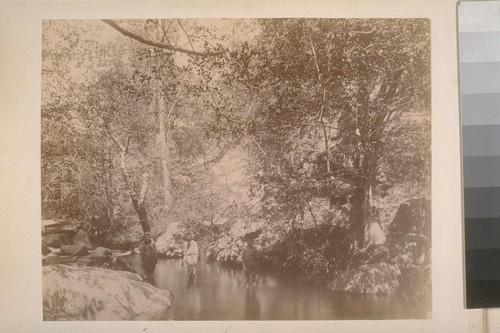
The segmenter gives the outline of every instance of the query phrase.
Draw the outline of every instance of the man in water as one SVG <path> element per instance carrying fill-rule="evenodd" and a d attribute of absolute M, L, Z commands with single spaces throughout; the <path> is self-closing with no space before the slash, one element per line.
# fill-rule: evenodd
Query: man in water
<path fill-rule="evenodd" d="M 145 279 L 149 283 L 154 285 L 154 273 L 155 267 L 157 263 L 157 253 L 156 246 L 151 236 L 151 232 L 146 232 L 143 237 L 143 243 L 141 249 L 141 253 L 142 265 L 144 270 L 146 274 Z"/>
<path fill-rule="evenodd" d="M 198 247 L 197 243 L 193 239 L 192 235 L 188 234 L 186 237 L 186 241 L 184 247 L 184 255 L 182 263 L 183 264 L 185 263 L 188 271 L 188 275 L 189 279 L 193 280 L 196 278 L 197 274 L 196 270 L 198 258 Z"/>
<path fill-rule="evenodd" d="M 246 248 L 242 251 L 242 262 L 246 280 L 246 287 L 250 287 L 255 286 L 257 282 L 258 264 L 258 260 L 257 251 L 254 245 L 254 237 L 246 237 L 245 240 L 247 244 Z"/>

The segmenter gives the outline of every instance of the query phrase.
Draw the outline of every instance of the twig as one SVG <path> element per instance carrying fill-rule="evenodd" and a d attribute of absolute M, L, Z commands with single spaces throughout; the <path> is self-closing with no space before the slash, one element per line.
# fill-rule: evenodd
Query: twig
<path fill-rule="evenodd" d="M 189 44 L 191 47 L 192 51 L 195 51 L 194 47 L 189 36 L 185 30 L 180 20 L 178 18 L 177 21 L 182 30 L 186 36 L 188 40 Z"/>

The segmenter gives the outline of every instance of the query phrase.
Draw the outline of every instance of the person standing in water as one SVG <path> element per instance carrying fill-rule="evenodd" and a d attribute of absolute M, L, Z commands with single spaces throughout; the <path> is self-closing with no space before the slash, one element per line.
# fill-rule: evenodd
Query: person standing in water
<path fill-rule="evenodd" d="M 242 262 L 245 275 L 246 283 L 246 287 L 252 287 L 257 284 L 258 262 L 257 250 L 254 246 L 254 238 L 250 237 L 246 237 L 245 240 L 247 244 L 246 248 L 242 251 Z"/>
<path fill-rule="evenodd" d="M 197 266 L 198 258 L 198 244 L 193 239 L 192 235 L 188 234 L 186 237 L 186 241 L 184 245 L 184 256 L 182 262 L 183 265 L 185 262 L 188 272 L 188 277 L 193 280 L 196 278 L 197 274 L 196 270 Z"/>
<path fill-rule="evenodd" d="M 145 272 L 146 273 L 145 278 L 146 281 L 154 285 L 154 273 L 155 267 L 157 263 L 157 253 L 156 246 L 151 236 L 151 232 L 146 232 L 143 237 L 143 242 L 141 248 L 141 253 L 142 265 Z"/>

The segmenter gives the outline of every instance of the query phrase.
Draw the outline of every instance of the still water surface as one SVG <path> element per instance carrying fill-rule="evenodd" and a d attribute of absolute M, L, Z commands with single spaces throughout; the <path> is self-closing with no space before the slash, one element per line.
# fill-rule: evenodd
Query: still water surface
<path fill-rule="evenodd" d="M 166 318 L 157 318 L 165 320 L 324 320 L 347 319 L 409 319 L 426 318 L 429 304 L 413 305 L 402 301 L 396 296 L 358 295 L 332 292 L 324 287 L 312 286 L 302 283 L 281 280 L 270 274 L 263 274 L 256 288 L 245 288 L 243 272 L 240 268 L 228 267 L 215 262 L 200 262 L 198 266 L 198 277 L 193 285 L 188 283 L 186 268 L 182 266 L 180 259 L 160 259 L 155 270 L 155 286 L 172 291 L 175 298 Z M 124 259 L 137 271 L 141 272 L 140 255 L 132 255 Z"/>

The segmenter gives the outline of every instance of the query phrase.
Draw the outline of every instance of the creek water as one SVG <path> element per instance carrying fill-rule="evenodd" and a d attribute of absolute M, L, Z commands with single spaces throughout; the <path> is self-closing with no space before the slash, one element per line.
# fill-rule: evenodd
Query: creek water
<path fill-rule="evenodd" d="M 257 286 L 253 288 L 245 288 L 244 276 L 241 268 L 226 266 L 216 262 L 200 262 L 198 266 L 198 276 L 194 283 L 189 283 L 186 268 L 182 266 L 180 259 L 160 259 L 155 269 L 154 280 L 155 287 L 169 289 L 174 295 L 174 301 L 165 318 L 156 318 L 156 320 L 319 320 L 358 319 L 413 319 L 426 318 L 428 314 L 429 304 L 410 304 L 393 295 L 364 295 L 333 292 L 324 287 L 313 286 L 295 281 L 279 279 L 272 274 L 266 273 L 262 274 Z M 139 255 L 132 255 L 123 259 L 140 273 L 141 268 Z"/>

